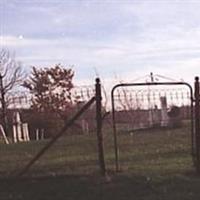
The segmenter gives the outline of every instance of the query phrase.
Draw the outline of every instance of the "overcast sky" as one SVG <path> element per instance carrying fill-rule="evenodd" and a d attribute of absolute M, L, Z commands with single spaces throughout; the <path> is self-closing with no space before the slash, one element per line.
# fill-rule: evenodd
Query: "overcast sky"
<path fill-rule="evenodd" d="M 195 75 L 200 75 L 200 1 L 184 0 L 179 1 L 171 0 L 61 0 L 0 0 L 0 46 L 15 52 L 17 60 L 21 61 L 26 69 L 31 70 L 30 66 L 43 67 L 53 66 L 58 63 L 68 66 L 73 66 L 75 73 L 75 81 L 79 84 L 92 83 L 97 73 L 102 78 L 104 82 L 110 83 L 114 80 L 120 80 L 129 81 L 152 72 L 174 78 L 180 80 L 191 81 Z"/>

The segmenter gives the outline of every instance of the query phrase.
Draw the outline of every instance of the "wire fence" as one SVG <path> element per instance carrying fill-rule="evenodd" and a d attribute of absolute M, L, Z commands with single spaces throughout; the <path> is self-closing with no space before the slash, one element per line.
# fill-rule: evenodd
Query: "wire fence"
<path fill-rule="evenodd" d="M 135 140 L 142 142 L 138 130 L 149 130 L 152 128 L 165 128 L 182 126 L 190 117 L 190 95 L 188 89 L 181 87 L 172 88 L 162 87 L 151 87 L 147 86 L 146 88 L 134 88 L 118 89 L 115 94 L 114 98 L 116 103 L 116 121 L 120 139 L 119 146 L 124 158 L 120 161 L 123 166 L 131 167 L 132 157 L 132 150 Z M 64 120 L 58 120 L 58 116 L 53 113 L 35 113 L 30 109 L 32 96 L 23 93 L 17 94 L 10 97 L 8 110 L 10 110 L 9 118 L 13 120 L 12 111 L 19 111 L 21 123 L 20 128 L 11 122 L 11 127 L 7 137 L 10 144 L 5 144 L 4 138 L 1 139 L 0 146 L 0 177 L 10 177 L 14 176 L 32 159 L 37 155 L 38 151 L 45 147 L 64 125 Z M 56 142 L 42 157 L 35 162 L 26 175 L 30 177 L 35 176 L 53 176 L 70 174 L 89 174 L 99 172 L 98 150 L 96 130 L 96 107 L 93 103 L 59 139 Z M 115 160 L 113 147 L 112 126 L 111 115 L 105 113 L 109 95 L 102 86 L 102 102 L 103 128 L 104 138 L 105 156 L 107 168 L 111 169 L 115 168 Z M 70 115 L 74 115 L 79 110 L 95 95 L 95 86 L 79 86 L 72 89 L 72 100 L 76 107 Z M 15 139 L 15 135 L 19 128 L 22 135 Z M 156 136 L 149 134 L 152 136 L 149 141 Z M 142 133 L 142 137 L 148 133 Z"/>
<path fill-rule="evenodd" d="M 191 96 L 190 92 L 186 87 L 180 86 L 173 87 L 165 86 L 148 86 L 141 88 L 142 87 L 122 88 L 117 88 L 114 97 L 116 112 L 116 119 L 118 126 L 124 127 L 128 130 L 131 130 L 144 128 L 148 128 L 156 126 L 165 126 L 170 125 L 171 121 L 180 121 L 184 119 L 189 119 L 191 116 L 191 111 L 190 107 L 191 103 Z M 173 112 L 176 112 L 173 117 Z"/>
<path fill-rule="evenodd" d="M 193 96 L 191 87 L 187 84 L 180 82 L 171 83 L 167 82 L 158 83 L 120 84 L 115 86 L 112 91 L 113 126 L 113 130 L 115 142 L 115 155 L 116 169 L 119 170 L 119 164 L 123 167 L 130 167 L 127 162 L 131 160 L 132 155 L 131 146 L 138 143 L 134 140 L 140 141 L 142 150 L 148 154 L 148 150 L 144 147 L 142 140 L 145 141 L 144 136 L 148 137 L 149 145 L 147 142 L 144 146 L 151 146 L 152 150 L 155 146 L 159 146 L 152 141 L 156 141 L 164 146 L 162 141 L 163 139 L 171 143 L 170 140 L 175 140 L 180 137 L 185 138 L 184 145 L 187 147 L 188 155 L 193 151 L 193 110 L 191 106 L 193 102 L 192 100 Z M 164 150 L 167 153 L 171 152 L 171 149 L 166 146 Z M 159 147 L 158 152 L 163 151 Z M 164 136 L 162 133 L 168 134 Z M 177 153 L 180 149 L 176 149 Z"/>
<path fill-rule="evenodd" d="M 7 100 L 8 104 L 7 113 L 9 120 L 9 132 L 6 136 L 7 142 L 5 142 L 5 137 L 0 136 L 0 177 L 6 177 L 15 176 L 37 154 L 39 150 L 45 147 L 45 145 L 49 143 L 56 135 L 68 120 L 81 110 L 83 106 L 95 96 L 95 87 L 94 86 L 84 86 L 74 87 L 71 93 L 73 106 L 75 105 L 73 112 L 70 112 L 66 120 L 60 119 L 54 112 L 44 113 L 39 113 L 31 109 L 32 101 L 32 96 L 24 92 L 11 94 Z M 78 118 L 68 130 L 63 132 L 63 134 L 51 148 L 36 162 L 27 175 L 30 176 L 44 176 L 64 174 L 88 174 L 99 170 L 98 161 L 96 127 L 96 107 L 94 103 Z"/>

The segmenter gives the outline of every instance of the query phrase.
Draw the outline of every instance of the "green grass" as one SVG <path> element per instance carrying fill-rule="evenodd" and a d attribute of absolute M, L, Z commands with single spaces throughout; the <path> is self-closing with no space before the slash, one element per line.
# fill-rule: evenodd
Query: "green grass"
<path fill-rule="evenodd" d="M 53 146 L 35 163 L 24 177 L 19 179 L 14 178 L 14 175 L 22 169 L 30 160 L 48 141 L 44 141 L 6 145 L 0 143 L 0 200 L 7 200 L 11 199 L 18 200 L 62 200 L 66 199 L 73 200 L 83 199 L 88 200 L 111 200 L 109 199 L 122 200 L 132 199 L 141 200 L 200 200 L 200 178 L 195 172 L 191 158 L 190 129 L 187 125 L 176 129 L 164 129 L 136 131 L 131 134 L 125 133 L 119 133 L 118 140 L 119 141 L 120 163 L 121 173 L 115 173 L 113 142 L 112 135 L 108 132 L 104 132 L 105 144 L 105 155 L 109 178 L 102 178 L 99 173 L 96 137 L 95 135 L 73 135 L 64 136 Z"/>

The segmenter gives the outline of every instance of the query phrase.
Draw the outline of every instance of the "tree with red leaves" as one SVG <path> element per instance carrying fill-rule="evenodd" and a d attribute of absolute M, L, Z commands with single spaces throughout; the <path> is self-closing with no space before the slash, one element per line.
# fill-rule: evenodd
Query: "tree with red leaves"
<path fill-rule="evenodd" d="M 72 80 L 74 76 L 74 72 L 70 69 L 65 69 L 62 65 L 58 64 L 56 66 L 49 68 L 38 69 L 35 67 L 32 68 L 32 72 L 31 76 L 28 80 L 24 81 L 23 86 L 28 89 L 33 96 L 32 101 L 32 107 L 33 109 L 38 111 L 47 113 L 52 112 L 59 114 L 59 115 L 62 119 L 66 117 L 66 112 L 69 111 L 72 106 L 72 99 L 71 90 L 73 86 Z"/>

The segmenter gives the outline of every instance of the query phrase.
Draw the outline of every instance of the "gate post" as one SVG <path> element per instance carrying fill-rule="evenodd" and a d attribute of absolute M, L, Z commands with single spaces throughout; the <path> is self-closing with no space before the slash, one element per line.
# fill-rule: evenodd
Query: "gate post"
<path fill-rule="evenodd" d="M 104 156 L 103 136 L 102 131 L 102 103 L 101 88 L 100 79 L 98 78 L 96 78 L 95 90 L 96 94 L 96 114 L 97 134 L 98 150 L 99 162 L 102 175 L 106 175 L 106 170 Z"/>
<path fill-rule="evenodd" d="M 195 77 L 195 139 L 194 137 L 195 141 L 195 152 L 196 156 L 195 161 L 196 162 L 195 165 L 197 172 L 200 172 L 200 103 L 199 105 L 200 101 L 200 92 L 199 77 Z"/>

